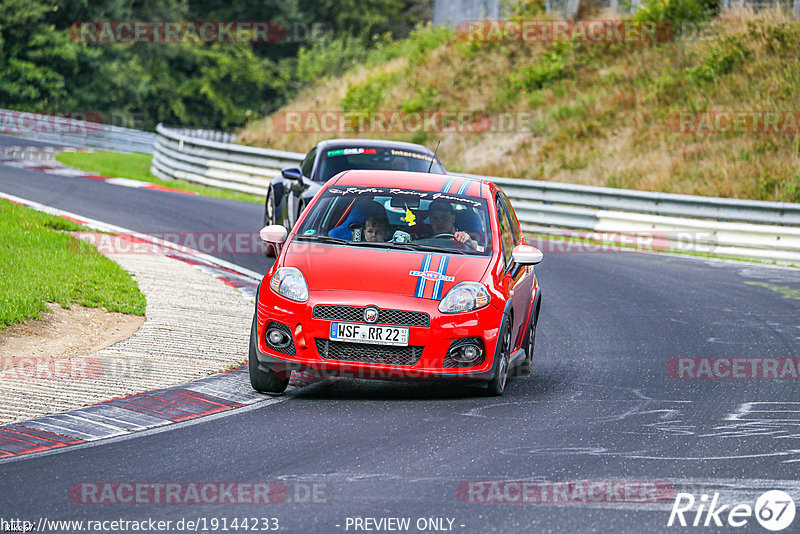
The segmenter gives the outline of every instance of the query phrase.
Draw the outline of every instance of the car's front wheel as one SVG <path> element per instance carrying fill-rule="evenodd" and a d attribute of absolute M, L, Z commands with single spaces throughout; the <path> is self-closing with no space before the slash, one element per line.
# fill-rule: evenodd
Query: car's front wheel
<path fill-rule="evenodd" d="M 495 373 L 493 377 L 487 385 L 487 395 L 492 396 L 500 396 L 504 393 L 509 373 L 511 342 L 511 324 L 509 319 L 505 316 L 501 326 L 496 349 L 494 361 Z"/>
<path fill-rule="evenodd" d="M 255 320 L 251 331 L 249 357 L 249 376 L 251 385 L 256 391 L 274 394 L 279 394 L 284 392 L 288 385 L 291 371 L 280 373 L 273 369 L 266 368 L 266 372 L 260 368 L 255 346 L 256 340 Z"/>

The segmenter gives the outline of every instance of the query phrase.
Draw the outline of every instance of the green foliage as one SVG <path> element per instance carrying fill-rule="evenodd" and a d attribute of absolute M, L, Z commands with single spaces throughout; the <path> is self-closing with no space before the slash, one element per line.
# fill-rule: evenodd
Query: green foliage
<path fill-rule="evenodd" d="M 522 87 L 529 92 L 543 88 L 546 84 L 559 78 L 564 75 L 565 62 L 563 57 L 558 53 L 554 51 L 548 51 L 543 54 L 541 61 L 531 64 L 520 72 Z"/>
<path fill-rule="evenodd" d="M 430 0 L 322 0 L 313 3 L 296 0 L 145 0 L 125 3 L 118 0 L 1 0 L 0 5 L 0 106 L 29 111 L 90 111 L 105 116 L 132 114 L 143 118 L 133 126 L 151 129 L 157 122 L 226 129 L 237 127 L 278 107 L 302 87 L 322 77 L 340 74 L 353 65 L 365 61 L 371 50 L 390 51 L 393 39 L 407 36 L 419 20 L 429 17 Z M 277 43 L 127 44 L 84 43 L 69 27 L 77 22 L 127 20 L 170 21 L 182 20 L 269 21 L 284 25 L 288 38 Z"/>
<path fill-rule="evenodd" d="M 694 83 L 711 82 L 723 76 L 732 72 L 735 66 L 749 59 L 753 54 L 739 40 L 728 38 L 718 44 L 712 45 L 707 55 L 700 64 L 692 67 L 688 67 L 684 70 L 686 74 Z"/>
<path fill-rule="evenodd" d="M 392 80 L 392 76 L 386 72 L 370 77 L 364 82 L 356 84 L 348 84 L 348 88 L 346 93 L 340 104 L 342 111 L 355 111 L 369 113 L 377 110 L 383 101 L 385 96 L 384 92 Z"/>
<path fill-rule="evenodd" d="M 411 65 L 420 65 L 426 62 L 430 52 L 440 46 L 451 42 L 455 36 L 453 30 L 448 27 L 444 26 L 435 27 L 430 24 L 418 26 L 405 41 L 405 54 L 408 58 Z"/>
<path fill-rule="evenodd" d="M 434 109 L 435 100 L 439 93 L 434 87 L 423 87 L 417 90 L 417 94 L 413 98 L 408 100 L 401 104 L 401 110 L 408 113 L 430 110 Z"/>
<path fill-rule="evenodd" d="M 335 39 L 331 34 L 326 34 L 321 40 L 310 47 L 304 47 L 299 50 L 297 57 L 296 73 L 297 81 L 301 84 L 309 84 L 321 78 L 339 75 L 357 63 L 364 60 L 368 51 L 362 39 L 346 35 Z"/>
<path fill-rule="evenodd" d="M 524 65 L 516 72 L 508 76 L 501 88 L 501 105 L 505 102 L 512 102 L 518 99 L 522 92 L 533 95 L 532 104 L 540 101 L 541 97 L 539 91 L 555 81 L 569 76 L 572 70 L 568 65 L 569 61 L 567 55 L 574 45 L 570 43 L 559 42 L 551 49 L 545 51 L 530 62 Z"/>
<path fill-rule="evenodd" d="M 503 12 L 508 14 L 510 20 L 524 20 L 542 16 L 546 14 L 545 4 L 545 0 L 507 0 L 503 2 Z"/>
<path fill-rule="evenodd" d="M 719 0 L 647 0 L 637 9 L 633 19 L 641 21 L 663 21 L 669 23 L 675 32 L 680 33 L 682 27 L 688 23 L 695 24 L 708 20 L 719 12 Z"/>

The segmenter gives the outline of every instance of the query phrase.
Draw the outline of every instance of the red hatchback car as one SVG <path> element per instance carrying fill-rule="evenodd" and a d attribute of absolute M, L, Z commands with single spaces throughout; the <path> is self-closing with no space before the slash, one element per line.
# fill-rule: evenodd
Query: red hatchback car
<path fill-rule="evenodd" d="M 280 253 L 259 287 L 250 343 L 249 376 L 254 390 L 278 394 L 286 390 L 291 370 L 304 370 L 324 376 L 385 379 L 455 379 L 486 382 L 489 395 L 502 395 L 512 368 L 517 375 L 530 375 L 541 297 L 533 266 L 542 260 L 542 252 L 526 243 L 509 199 L 494 183 L 470 178 L 407 171 L 344 171 L 327 182 L 311 202 L 289 234 L 283 226 L 267 226 L 260 232 L 263 240 L 280 246 Z"/>

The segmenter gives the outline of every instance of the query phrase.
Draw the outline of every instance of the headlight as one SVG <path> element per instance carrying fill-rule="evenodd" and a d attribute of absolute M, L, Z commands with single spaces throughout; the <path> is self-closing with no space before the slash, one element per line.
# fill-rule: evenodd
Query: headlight
<path fill-rule="evenodd" d="M 273 291 L 289 299 L 300 302 L 304 302 L 308 300 L 308 288 L 305 280 L 300 270 L 293 267 L 283 267 L 278 269 L 271 279 L 270 286 Z"/>
<path fill-rule="evenodd" d="M 490 296 L 487 289 L 481 284 L 474 282 L 461 282 L 452 288 L 440 302 L 438 309 L 443 313 L 455 313 L 475 310 L 483 307 L 489 304 Z"/>

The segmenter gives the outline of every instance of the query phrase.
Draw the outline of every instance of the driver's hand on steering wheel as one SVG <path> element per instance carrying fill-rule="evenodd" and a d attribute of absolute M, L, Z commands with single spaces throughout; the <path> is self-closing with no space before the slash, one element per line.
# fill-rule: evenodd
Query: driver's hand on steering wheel
<path fill-rule="evenodd" d="M 454 235 L 453 239 L 460 243 L 461 243 L 473 250 L 477 248 L 477 242 L 471 239 L 468 233 L 463 231 L 457 231 Z"/>

